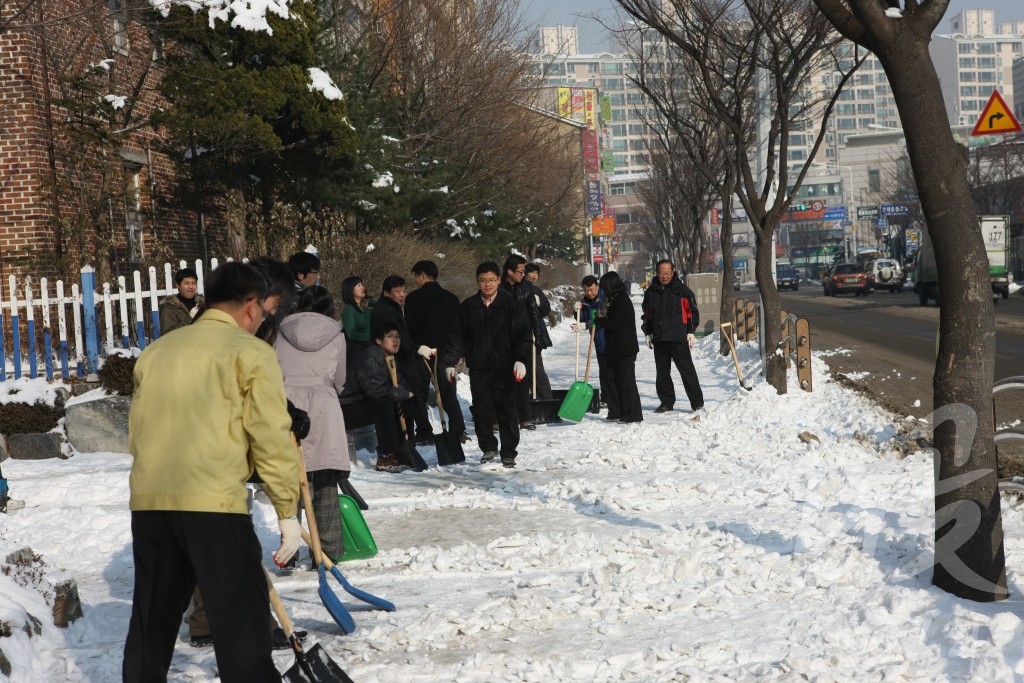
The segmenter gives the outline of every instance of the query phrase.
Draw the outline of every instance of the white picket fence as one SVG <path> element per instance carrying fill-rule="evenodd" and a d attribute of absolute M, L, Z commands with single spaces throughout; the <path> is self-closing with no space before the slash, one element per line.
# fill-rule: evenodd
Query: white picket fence
<path fill-rule="evenodd" d="M 8 296 L 5 301 L 0 283 L 0 373 L 0 382 L 23 377 L 27 360 L 29 378 L 40 377 L 40 364 L 47 379 L 52 381 L 57 365 L 62 379 L 68 379 L 72 374 L 82 378 L 97 372 L 101 352 L 107 356 L 117 348 L 145 348 L 146 344 L 160 336 L 158 306 L 162 298 L 177 291 L 172 278 L 172 265 L 166 262 L 163 267 L 164 287 L 158 288 L 157 267 L 148 268 L 148 288 L 143 288 L 143 272 L 133 271 L 131 292 L 125 276 L 119 276 L 115 287 L 105 282 L 97 289 L 95 270 L 90 266 L 82 267 L 80 283 L 71 283 L 70 295 L 66 295 L 65 283 L 59 279 L 51 292 L 47 278 L 40 278 L 36 288 L 31 277 L 25 277 L 20 288 L 16 276 L 9 276 Z M 198 278 L 198 292 L 203 293 L 204 265 L 198 259 L 194 265 Z M 57 322 L 57 337 L 55 345 L 51 323 L 55 318 Z M 211 259 L 209 272 L 217 267 L 217 259 Z M 185 261 L 179 261 L 179 269 L 189 266 Z M 42 330 L 37 330 L 36 319 L 42 322 Z M 105 335 L 101 341 L 100 330 L 104 330 Z"/>

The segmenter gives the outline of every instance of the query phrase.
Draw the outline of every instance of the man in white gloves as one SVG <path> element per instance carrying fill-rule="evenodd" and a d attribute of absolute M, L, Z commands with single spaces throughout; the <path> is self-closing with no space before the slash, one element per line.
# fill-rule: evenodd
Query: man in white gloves
<path fill-rule="evenodd" d="M 676 397 L 670 366 L 675 365 L 681 376 L 684 388 L 692 410 L 700 410 L 704 404 L 703 395 L 690 352 L 695 342 L 694 334 L 699 324 L 699 312 L 694 294 L 677 276 L 672 262 L 668 260 L 658 261 L 656 269 L 657 277 L 646 289 L 642 307 L 642 327 L 648 347 L 653 349 L 656 368 L 656 389 L 660 402 L 654 413 L 663 413 L 673 410 Z"/>
<path fill-rule="evenodd" d="M 155 341 L 139 358 L 134 371 L 135 391 L 129 417 L 129 449 L 134 459 L 129 482 L 135 578 L 132 614 L 124 650 L 122 673 L 124 682 L 166 680 L 183 612 L 196 584 L 204 595 L 221 681 L 281 681 L 272 659 L 267 580 L 261 567 L 262 551 L 248 510 L 246 482 L 257 469 L 279 518 L 282 545 L 273 558 L 279 565 L 287 561 L 298 548 L 299 528 L 294 516 L 299 496 L 299 464 L 289 434 L 290 424 L 281 372 L 273 348 L 254 336 L 264 318 L 262 303 L 267 294 L 267 281 L 253 266 L 235 262 L 220 265 L 206 281 L 207 311 L 195 323 Z"/>
<path fill-rule="evenodd" d="M 530 321 L 524 308 L 516 306 L 511 296 L 500 289 L 501 271 L 495 262 L 486 262 L 478 266 L 476 273 L 479 292 L 460 303 L 458 314 L 442 356 L 448 380 L 453 382 L 458 361 L 464 358 L 469 369 L 475 429 L 479 446 L 483 453 L 481 463 L 487 463 L 500 456 L 502 464 L 508 468 L 514 468 L 520 436 L 518 418 L 516 385 L 526 377 L 526 364 L 531 355 L 532 333 Z M 500 440 L 493 433 L 497 423 Z"/>
<path fill-rule="evenodd" d="M 460 301 L 455 294 L 443 288 L 438 282 L 439 268 L 435 262 L 428 260 L 420 260 L 411 267 L 418 288 L 408 294 L 404 311 L 410 334 L 420 346 L 416 352 L 431 365 L 438 361 L 439 391 L 444 411 L 448 418 L 448 428 L 464 443 L 468 441 L 465 420 L 458 400 L 456 383 L 445 381 L 441 374 L 444 368 L 436 354 L 447 346 L 450 332 L 458 315 Z M 430 372 L 422 360 L 417 360 L 415 369 L 418 374 L 410 379 L 412 390 L 425 401 L 427 396 L 433 394 L 429 390 Z"/>

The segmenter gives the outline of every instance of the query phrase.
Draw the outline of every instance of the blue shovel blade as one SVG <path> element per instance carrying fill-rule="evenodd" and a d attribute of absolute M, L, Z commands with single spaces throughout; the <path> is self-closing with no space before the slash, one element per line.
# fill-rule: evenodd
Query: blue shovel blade
<path fill-rule="evenodd" d="M 327 584 L 325 564 L 321 563 L 319 569 L 319 588 L 318 593 L 322 602 L 335 621 L 345 634 L 352 633 L 355 629 L 355 624 L 350 614 L 335 594 Z"/>

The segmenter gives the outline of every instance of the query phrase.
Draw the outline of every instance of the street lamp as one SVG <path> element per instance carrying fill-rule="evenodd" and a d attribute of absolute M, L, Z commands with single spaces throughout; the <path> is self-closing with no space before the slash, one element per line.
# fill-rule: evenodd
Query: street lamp
<path fill-rule="evenodd" d="M 843 189 L 842 193 L 843 201 L 846 206 L 848 219 L 853 223 L 854 227 L 852 231 L 853 239 L 852 250 L 855 258 L 858 244 L 857 225 L 854 221 L 854 210 L 853 167 L 842 165 L 835 163 L 830 163 L 826 166 L 831 170 L 841 169 L 849 172 L 849 203 L 846 199 L 847 191 L 846 182 L 841 178 Z M 848 247 L 847 252 L 851 251 Z"/>

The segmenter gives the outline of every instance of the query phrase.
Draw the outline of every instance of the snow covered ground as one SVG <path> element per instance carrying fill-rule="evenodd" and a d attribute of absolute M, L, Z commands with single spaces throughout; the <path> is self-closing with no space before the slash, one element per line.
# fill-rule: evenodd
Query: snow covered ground
<path fill-rule="evenodd" d="M 352 584 L 396 602 L 396 613 L 372 611 L 335 586 L 356 620 L 357 631 L 342 637 L 316 595 L 316 574 L 302 571 L 276 581 L 292 617 L 358 682 L 616 681 L 1008 681 L 1024 679 L 1024 607 L 1017 575 L 1024 524 L 1019 507 L 1003 498 L 1010 600 L 987 605 L 960 601 L 932 587 L 927 565 L 933 543 L 932 457 L 922 451 L 900 460 L 894 444 L 900 421 L 826 378 L 824 361 L 814 359 L 814 393 L 799 391 L 792 379 L 788 395 L 777 396 L 756 373 L 756 348 L 740 344 L 743 371 L 759 381 L 750 395 L 739 395 L 731 358 L 718 356 L 715 337 L 700 340 L 694 356 L 706 394 L 708 415 L 688 422 L 684 397 L 673 414 L 655 415 L 653 356 L 643 347 L 636 367 L 646 421 L 636 425 L 611 424 L 592 414 L 580 425 L 549 425 L 523 434 L 517 470 L 477 465 L 479 451 L 467 443 L 467 465 L 399 475 L 376 473 L 364 451 L 352 480 L 371 505 L 366 515 L 381 552 L 374 558 L 341 565 Z M 131 459 L 124 454 L 80 454 L 66 461 L 5 461 L 14 496 L 27 500 L 28 508 L 3 517 L 0 547 L 26 545 L 76 577 L 86 616 L 64 630 L 44 625 L 41 638 L 17 633 L 0 641 L 14 668 L 12 681 L 118 681 L 122 645 L 129 620 L 132 584 L 127 478 Z M 216 680 L 213 651 L 190 648 L 184 626 L 170 674 L 175 681 Z M 544 354 L 554 387 L 567 387 L 573 379 L 573 337 L 567 322 L 552 334 L 556 347 Z M 46 613 L 37 596 L 0 576 L 0 620 L 22 605 Z M 268 568 L 277 537 L 272 509 L 257 503 L 255 516 Z M 282 671 L 292 664 L 290 652 L 275 655 Z M 430 462 L 434 449 L 419 449 Z"/>

